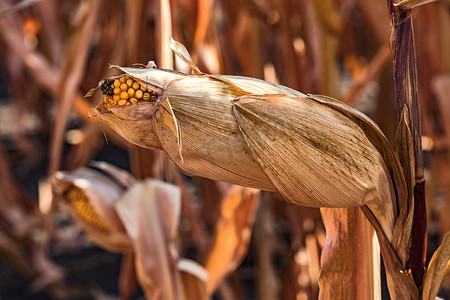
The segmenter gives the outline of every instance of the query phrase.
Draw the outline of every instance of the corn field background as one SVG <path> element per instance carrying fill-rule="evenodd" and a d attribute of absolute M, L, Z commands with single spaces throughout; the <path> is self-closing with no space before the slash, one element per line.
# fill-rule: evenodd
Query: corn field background
<path fill-rule="evenodd" d="M 98 93 L 89 98 L 82 97 L 102 79 L 117 74 L 109 65 L 131 66 L 135 64 L 145 65 L 152 60 L 159 66 L 171 66 L 185 72 L 185 65 L 174 57 L 168 45 L 170 36 L 185 45 L 198 67 L 206 73 L 249 76 L 284 85 L 304 93 L 328 95 L 349 104 L 371 117 L 392 142 L 397 124 L 392 73 L 389 14 L 385 0 L 255 0 L 233 1 L 214 0 L 129 1 L 109 0 L 59 1 L 53 0 L 17 1 L 1 0 L 0 5 L 0 226 L 0 299 L 145 299 L 135 276 L 134 254 L 108 251 L 96 245 L 76 222 L 56 203 L 49 203 L 48 184 L 45 180 L 59 170 L 73 171 L 94 161 L 105 161 L 129 172 L 137 179 L 154 178 L 178 185 L 181 195 L 181 211 L 174 242 L 180 257 L 191 259 L 204 266 L 212 279 L 207 287 L 215 299 L 317 299 L 321 252 L 325 245 L 325 233 L 319 209 L 294 206 L 287 203 L 276 193 L 242 190 L 236 186 L 203 178 L 185 176 L 164 153 L 131 145 L 89 113 L 102 99 Z M 428 226 L 428 260 L 450 228 L 450 1 L 442 0 L 413 9 L 425 171 Z M 448 278 L 439 297 L 450 299 L 450 282 Z M 167 214 L 159 218 L 171 221 L 174 216 Z M 384 287 L 383 299 L 390 297 Z"/>

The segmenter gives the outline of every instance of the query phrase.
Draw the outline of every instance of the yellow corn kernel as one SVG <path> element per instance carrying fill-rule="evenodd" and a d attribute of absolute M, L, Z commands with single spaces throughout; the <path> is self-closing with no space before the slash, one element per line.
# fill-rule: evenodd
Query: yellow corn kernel
<path fill-rule="evenodd" d="M 133 97 L 135 94 L 135 90 L 133 88 L 129 88 L 127 92 L 128 92 L 129 97 Z"/>
<path fill-rule="evenodd" d="M 143 91 L 141 90 L 136 90 L 135 94 L 135 98 L 140 99 L 141 99 L 143 95 Z"/>
<path fill-rule="evenodd" d="M 150 94 L 146 92 L 144 93 L 143 94 L 142 99 L 145 100 L 149 100 L 150 98 Z"/>
<path fill-rule="evenodd" d="M 125 100 L 129 99 L 129 97 L 128 93 L 124 91 L 125 92 L 121 92 L 120 97 L 121 99 Z"/>
<path fill-rule="evenodd" d="M 121 91 L 120 88 L 116 87 L 115 89 L 114 87 L 113 93 L 116 95 L 120 94 Z"/>
<path fill-rule="evenodd" d="M 147 91 L 147 88 L 141 85 L 140 88 L 143 92 Z"/>
<path fill-rule="evenodd" d="M 127 80 L 123 77 L 122 77 L 120 78 L 119 79 L 120 83 L 125 83 L 126 81 Z"/>
<path fill-rule="evenodd" d="M 127 91 L 128 87 L 126 83 L 122 83 L 120 86 L 120 90 L 123 91 Z"/>
<path fill-rule="evenodd" d="M 120 95 L 116 94 L 114 95 L 113 96 L 113 100 L 116 101 L 120 100 Z"/>
<path fill-rule="evenodd" d="M 138 101 L 139 100 L 134 97 L 132 97 L 129 99 L 130 103 L 137 103 Z"/>
<path fill-rule="evenodd" d="M 120 106 L 124 106 L 127 102 L 126 100 L 122 99 L 120 100 L 119 100 L 117 104 Z"/>
<path fill-rule="evenodd" d="M 127 101 L 126 104 L 126 106 L 131 105 L 131 102 Z"/>
<path fill-rule="evenodd" d="M 127 79 L 126 82 L 127 86 L 128 84 L 128 87 L 132 87 L 133 83 L 133 79 L 129 78 L 131 79 Z"/>
<path fill-rule="evenodd" d="M 116 79 L 113 84 L 114 87 L 117 88 L 120 86 L 120 81 Z"/>
<path fill-rule="evenodd" d="M 134 90 L 138 90 L 140 86 L 138 82 L 134 81 L 136 82 L 133 82 L 132 87 Z"/>
<path fill-rule="evenodd" d="M 67 194 L 67 198 L 71 206 L 77 215 L 85 222 L 89 225 L 103 231 L 109 231 L 108 227 L 103 221 L 89 202 L 87 197 L 81 189 L 75 187 L 70 189 Z"/>

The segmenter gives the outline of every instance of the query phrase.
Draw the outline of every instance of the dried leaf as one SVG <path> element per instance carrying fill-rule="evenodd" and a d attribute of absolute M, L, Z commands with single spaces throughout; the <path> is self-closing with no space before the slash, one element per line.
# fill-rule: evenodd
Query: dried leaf
<path fill-rule="evenodd" d="M 164 89 L 167 84 L 173 80 L 182 78 L 187 76 L 186 74 L 182 73 L 172 70 L 152 68 L 132 68 L 116 66 L 111 66 L 111 68 L 115 68 L 129 75 L 134 78 L 142 85 L 147 88 L 158 91 L 157 88 Z"/>
<path fill-rule="evenodd" d="M 384 199 L 395 200 L 395 192 L 383 159 L 359 126 L 345 115 L 330 107 L 323 105 L 317 105 L 312 99 L 283 95 L 252 95 L 239 98 L 232 107 L 242 132 L 252 152 L 274 185 L 287 201 L 299 205 L 321 207 L 347 207 L 368 204 L 376 214 L 389 238 L 395 221 L 394 210 Z"/>
<path fill-rule="evenodd" d="M 181 135 L 180 128 L 178 124 L 177 120 L 174 114 L 172 107 L 168 98 L 165 98 L 160 104 L 161 109 L 158 110 L 155 115 L 155 122 L 156 124 L 160 123 L 168 127 L 171 132 L 176 139 L 177 140 L 178 152 L 182 164 L 183 162 L 182 150 Z"/>
<path fill-rule="evenodd" d="M 180 43 L 171 38 L 170 44 L 170 48 L 188 65 L 189 65 L 194 73 L 195 74 L 203 74 L 194 63 L 189 53 L 182 43 Z"/>
<path fill-rule="evenodd" d="M 231 100 L 243 94 L 242 90 L 229 85 L 225 82 L 214 79 L 207 76 L 189 76 L 182 79 L 176 80 L 167 85 L 166 89 L 162 96 L 168 98 L 179 126 L 181 134 L 183 149 L 183 162 L 179 155 L 178 141 L 170 127 L 155 119 L 155 130 L 164 149 L 169 156 L 185 173 L 238 184 L 253 187 L 273 190 L 272 185 L 262 170 L 248 151 L 246 144 L 239 132 L 239 129 L 231 110 Z"/>
<path fill-rule="evenodd" d="M 180 210 L 180 192 L 178 188 L 169 184 L 152 180 L 141 183 L 137 183 L 126 192 L 116 203 L 116 210 L 121 219 L 132 242 L 135 253 L 137 274 L 138 280 L 145 293 L 147 299 L 179 299 L 181 291 L 180 277 L 177 268 L 178 260 L 175 242 Z"/>
<path fill-rule="evenodd" d="M 414 203 L 413 196 L 415 183 L 414 154 L 413 143 L 408 121 L 409 119 L 409 111 L 405 105 L 397 130 L 395 141 L 395 148 L 402 165 L 408 189 L 408 200 L 401 209 L 394 232 L 394 237 L 392 243 L 403 266 L 405 267 L 408 260 L 411 243 L 411 232 L 413 220 Z"/>
<path fill-rule="evenodd" d="M 159 139 L 153 129 L 153 121 L 154 113 L 157 107 L 155 102 L 149 102 L 145 103 L 141 103 L 138 105 L 133 105 L 116 108 L 109 108 L 103 103 L 97 106 L 97 114 L 102 122 L 109 126 L 121 136 L 131 143 L 145 148 L 156 149 L 162 149 Z"/>
<path fill-rule="evenodd" d="M 247 251 L 248 245 L 250 239 L 255 216 L 259 201 L 259 191 L 237 186 L 235 186 L 230 189 L 221 206 L 221 215 L 217 223 L 214 236 L 214 239 L 205 267 L 209 274 L 207 288 L 210 296 L 227 274 L 235 269 L 242 260 Z"/>
<path fill-rule="evenodd" d="M 415 283 L 410 270 L 406 270 L 403 266 L 392 246 L 373 214 L 367 206 L 362 206 L 361 208 L 365 215 L 372 225 L 377 233 L 378 240 L 379 242 L 384 264 L 386 271 L 386 277 L 390 295 L 392 299 L 410 299 L 419 300 L 419 291 Z"/>
<path fill-rule="evenodd" d="M 204 268 L 204 267 L 200 265 L 194 261 L 186 259 L 180 259 L 178 266 L 178 269 L 180 273 L 183 286 L 184 299 L 188 300 L 190 299 L 201 300 L 205 300 L 209 299 L 206 285 L 208 278 L 208 274 Z"/>
<path fill-rule="evenodd" d="M 374 121 L 362 113 L 351 107 L 337 100 L 330 97 L 318 95 L 307 95 L 312 99 L 317 101 L 323 104 L 334 108 L 353 120 L 359 125 L 373 145 L 377 148 L 384 160 L 391 178 L 394 183 L 394 187 L 396 192 L 396 201 L 393 201 L 394 211 L 395 215 L 397 215 L 400 208 L 404 205 L 407 200 L 407 194 L 408 192 L 401 164 L 396 154 L 387 139 Z"/>
<path fill-rule="evenodd" d="M 446 278 L 448 278 L 448 274 L 450 274 L 450 232 L 448 232 L 443 239 L 442 243 L 433 255 L 428 266 L 428 268 L 423 281 L 422 290 L 422 300 L 434 300 L 442 286 Z"/>

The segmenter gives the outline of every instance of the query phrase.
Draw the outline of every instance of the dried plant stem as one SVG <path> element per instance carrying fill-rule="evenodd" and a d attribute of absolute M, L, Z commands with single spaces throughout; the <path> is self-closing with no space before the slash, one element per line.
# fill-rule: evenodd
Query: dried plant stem
<path fill-rule="evenodd" d="M 426 249 L 426 232 L 427 222 L 424 189 L 424 183 L 422 153 L 421 138 L 420 117 L 415 50 L 411 15 L 411 10 L 404 9 L 394 6 L 395 0 L 387 0 L 391 22 L 391 37 L 394 73 L 394 81 L 395 97 L 399 119 L 404 107 L 407 106 L 410 112 L 410 124 L 414 147 L 415 178 L 414 197 L 414 220 L 412 230 L 412 239 L 410 257 L 406 266 L 411 269 L 416 285 L 420 286 L 424 272 L 424 268 Z"/>
<path fill-rule="evenodd" d="M 321 255 L 321 268 L 319 280 L 319 299 L 323 300 L 330 299 L 381 299 L 380 288 L 379 249 L 378 244 L 374 238 L 374 231 L 367 220 L 358 208 L 321 208 L 322 216 L 326 230 L 327 239 Z"/>
<path fill-rule="evenodd" d="M 61 87 L 61 91 L 60 95 L 61 101 L 58 106 L 57 111 L 58 119 L 55 124 L 55 128 L 52 137 L 50 155 L 49 174 L 52 174 L 58 170 L 62 154 L 63 138 L 70 111 L 73 106 L 73 102 L 75 98 L 79 83 L 81 82 L 86 65 L 90 47 L 89 43 L 82 41 L 89 41 L 92 36 L 92 33 L 97 21 L 97 17 L 100 10 L 102 1 L 92 1 L 90 4 L 91 11 L 79 33 L 77 46 L 73 48 L 71 55 L 67 56 L 65 71 L 62 76 Z"/>

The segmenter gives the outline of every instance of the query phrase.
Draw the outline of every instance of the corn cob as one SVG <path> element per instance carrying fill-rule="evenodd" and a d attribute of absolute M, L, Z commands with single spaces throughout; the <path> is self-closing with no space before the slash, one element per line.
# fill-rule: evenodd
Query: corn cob
<path fill-rule="evenodd" d="M 91 226 L 100 230 L 105 231 L 109 231 L 109 228 L 103 221 L 89 202 L 88 198 L 85 194 L 80 188 L 74 186 L 67 191 L 66 198 L 68 202 L 71 206 L 76 214 L 84 221 Z"/>
<path fill-rule="evenodd" d="M 107 107 L 110 108 L 119 107 L 139 103 L 146 101 L 155 101 L 158 95 L 155 91 L 145 87 L 138 82 L 133 79 L 130 75 L 121 75 L 123 76 L 114 77 L 104 80 L 100 85 L 101 90 L 104 96 L 103 100 Z"/>
<path fill-rule="evenodd" d="M 135 180 L 129 173 L 102 162 L 95 162 L 91 165 L 104 173 L 87 168 L 83 168 L 70 172 L 57 172 L 52 179 L 52 189 L 55 202 L 60 203 L 62 208 L 85 230 L 92 240 L 101 246 L 112 251 L 128 252 L 132 249 L 132 245 L 123 224 L 115 210 L 115 204 L 120 198 L 128 186 L 134 184 Z"/>
<path fill-rule="evenodd" d="M 405 180 L 397 157 L 383 134 L 372 120 L 335 99 L 321 96 L 309 95 L 278 85 L 252 78 L 224 75 L 210 75 L 201 73 L 193 63 L 186 49 L 180 44 L 172 48 L 192 69 L 195 74 L 184 74 L 171 70 L 151 68 L 142 69 L 115 67 L 127 75 L 156 92 L 157 96 L 154 102 L 150 101 L 144 105 L 114 108 L 110 109 L 106 103 L 101 103 L 97 108 L 98 114 L 104 122 L 130 142 L 146 148 L 161 149 L 188 175 L 200 176 L 255 188 L 280 192 L 287 201 L 299 205 L 319 207 L 346 207 L 367 205 L 377 217 L 388 238 L 391 240 L 396 217 L 406 201 L 407 194 Z"/>

